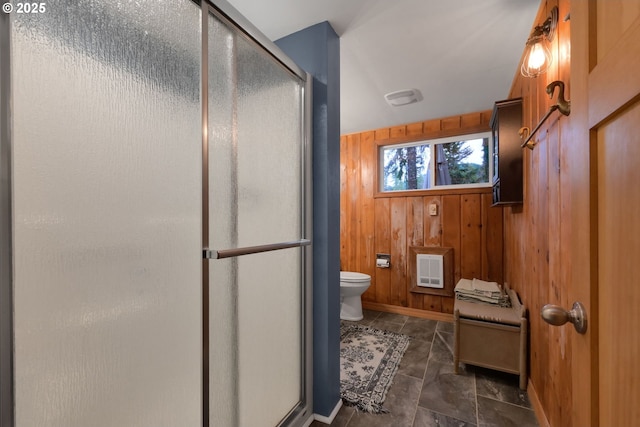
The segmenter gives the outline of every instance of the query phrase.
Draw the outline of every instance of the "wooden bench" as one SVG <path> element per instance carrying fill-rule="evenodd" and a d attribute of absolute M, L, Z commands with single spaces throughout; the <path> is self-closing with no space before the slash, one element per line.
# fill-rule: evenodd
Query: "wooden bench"
<path fill-rule="evenodd" d="M 512 305 L 510 309 L 487 304 L 455 300 L 454 307 L 454 372 L 458 374 L 460 362 L 520 375 L 519 384 L 520 389 L 526 390 L 527 380 L 526 364 L 527 360 L 527 327 L 526 310 L 522 305 L 515 290 L 507 289 Z"/>

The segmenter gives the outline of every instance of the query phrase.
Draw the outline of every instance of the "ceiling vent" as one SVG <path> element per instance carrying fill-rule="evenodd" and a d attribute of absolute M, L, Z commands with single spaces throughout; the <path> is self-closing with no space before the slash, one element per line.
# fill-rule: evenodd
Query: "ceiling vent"
<path fill-rule="evenodd" d="M 415 89 L 410 89 L 408 90 L 402 90 L 390 93 L 384 95 L 386 101 L 389 105 L 394 107 L 406 105 L 419 102 L 423 99 L 422 95 L 419 90 Z"/>

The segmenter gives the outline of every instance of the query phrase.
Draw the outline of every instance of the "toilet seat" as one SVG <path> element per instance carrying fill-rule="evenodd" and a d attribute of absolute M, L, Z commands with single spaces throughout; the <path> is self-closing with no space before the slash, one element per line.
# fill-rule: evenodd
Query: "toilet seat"
<path fill-rule="evenodd" d="M 356 272 L 340 271 L 340 282 L 351 283 L 359 283 L 368 281 L 372 278 L 369 275 L 361 273 Z"/>

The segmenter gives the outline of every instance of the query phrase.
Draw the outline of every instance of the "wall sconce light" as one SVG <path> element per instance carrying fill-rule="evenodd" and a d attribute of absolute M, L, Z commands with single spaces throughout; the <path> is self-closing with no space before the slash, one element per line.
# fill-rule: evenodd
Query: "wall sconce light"
<path fill-rule="evenodd" d="M 545 20 L 543 24 L 536 26 L 530 36 L 526 43 L 526 47 L 521 70 L 521 74 L 526 77 L 535 77 L 547 71 L 551 63 L 553 57 L 547 43 L 553 40 L 558 21 L 558 7 L 554 6 L 551 10 L 549 17 Z"/>

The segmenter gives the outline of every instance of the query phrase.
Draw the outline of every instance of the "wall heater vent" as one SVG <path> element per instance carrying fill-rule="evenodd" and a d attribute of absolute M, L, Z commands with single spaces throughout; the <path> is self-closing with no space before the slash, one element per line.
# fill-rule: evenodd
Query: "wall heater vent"
<path fill-rule="evenodd" d="M 436 288 L 444 289 L 443 264 L 443 255 L 423 254 L 417 254 L 417 286 L 421 287 Z"/>

